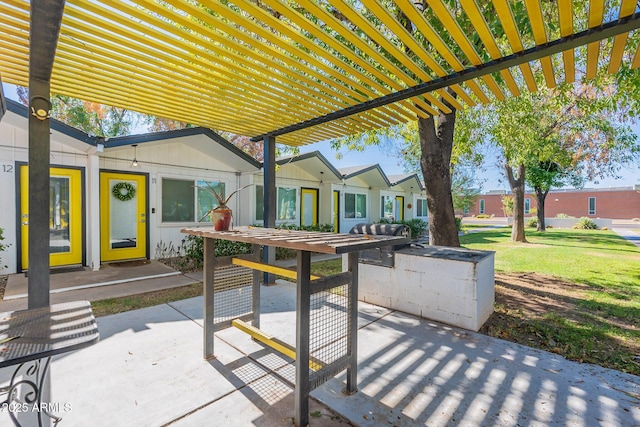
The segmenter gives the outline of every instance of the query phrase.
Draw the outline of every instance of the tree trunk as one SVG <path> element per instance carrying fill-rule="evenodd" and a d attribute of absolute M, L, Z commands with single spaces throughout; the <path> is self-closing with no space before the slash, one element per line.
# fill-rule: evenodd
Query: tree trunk
<path fill-rule="evenodd" d="M 439 114 L 438 119 L 437 133 L 433 117 L 424 118 L 418 117 L 418 127 L 422 154 L 421 161 L 421 167 L 426 187 L 427 205 L 429 213 L 429 245 L 459 247 L 460 245 L 455 219 L 451 189 L 451 158 L 455 121 L 455 111 L 452 107 L 452 114 Z"/>
<path fill-rule="evenodd" d="M 537 203 L 537 230 L 542 232 L 546 231 L 545 220 L 545 200 L 549 190 L 544 191 L 540 188 L 536 186 L 535 191 Z"/>
<path fill-rule="evenodd" d="M 524 218 L 524 203 L 525 181 L 525 166 L 522 164 L 518 165 L 517 170 L 517 177 L 514 177 L 512 168 L 507 164 L 505 167 L 508 180 L 512 191 L 514 201 L 513 211 L 514 219 L 511 236 L 511 240 L 515 242 L 527 242 L 525 237 Z"/>

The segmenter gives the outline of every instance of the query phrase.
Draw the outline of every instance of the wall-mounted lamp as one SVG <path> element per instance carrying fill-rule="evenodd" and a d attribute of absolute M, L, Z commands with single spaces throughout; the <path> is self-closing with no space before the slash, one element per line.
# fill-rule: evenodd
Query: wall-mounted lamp
<path fill-rule="evenodd" d="M 132 146 L 134 149 L 134 158 L 131 165 L 131 168 L 140 168 L 139 162 L 137 160 L 137 144 L 133 144 Z"/>
<path fill-rule="evenodd" d="M 324 172 L 322 171 L 320 171 L 321 177 L 320 181 L 320 185 L 324 184 L 323 183 L 323 176 Z"/>
<path fill-rule="evenodd" d="M 51 104 L 50 100 L 44 97 L 39 96 L 35 96 L 31 98 L 30 97 L 31 114 L 38 119 L 42 121 L 50 118 L 51 110 Z"/>

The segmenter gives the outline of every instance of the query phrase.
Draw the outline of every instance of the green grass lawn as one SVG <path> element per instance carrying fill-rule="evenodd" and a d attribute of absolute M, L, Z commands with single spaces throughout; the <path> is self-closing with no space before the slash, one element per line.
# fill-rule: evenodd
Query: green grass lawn
<path fill-rule="evenodd" d="M 496 271 L 505 272 L 535 272 L 555 276 L 569 281 L 591 285 L 612 291 L 617 289 L 627 297 L 640 297 L 640 250 L 613 232 L 604 230 L 549 229 L 545 232 L 526 231 L 526 237 L 529 243 L 516 243 L 510 241 L 510 229 L 504 228 L 469 234 L 460 237 L 461 245 L 470 249 L 496 251 L 495 262 Z"/>
<path fill-rule="evenodd" d="M 498 305 L 487 332 L 491 335 L 557 352 L 570 359 L 588 362 L 640 375 L 640 313 L 640 250 L 611 231 L 599 230 L 550 229 L 543 233 L 527 230 L 527 243 L 510 242 L 510 229 L 502 229 L 469 234 L 461 237 L 461 245 L 471 249 L 495 251 L 495 273 L 535 273 L 534 280 L 528 288 L 509 284 L 509 277 L 505 278 L 502 290 L 497 282 L 496 288 L 497 302 L 499 291 L 509 296 L 518 291 L 523 298 L 520 303 L 537 298 L 543 302 L 545 298 L 552 301 L 544 310 L 518 310 L 518 303 Z M 561 280 L 545 289 L 546 277 L 556 278 Z M 536 288 L 536 279 L 540 287 Z"/>

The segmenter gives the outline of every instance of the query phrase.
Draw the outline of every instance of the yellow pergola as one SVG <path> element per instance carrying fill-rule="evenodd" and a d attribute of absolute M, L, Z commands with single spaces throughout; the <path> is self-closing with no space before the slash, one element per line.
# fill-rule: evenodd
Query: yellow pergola
<path fill-rule="evenodd" d="M 49 123 L 47 112 L 51 92 L 248 136 L 265 142 L 264 186 L 265 226 L 275 226 L 275 141 L 294 146 L 363 132 L 479 104 L 485 104 L 546 86 L 592 78 L 600 71 L 615 73 L 625 61 L 633 67 L 640 66 L 637 31 L 640 21 L 636 0 L 324 0 L 68 0 L 4 0 L 0 2 L 0 80 L 29 87 L 30 104 L 29 129 L 29 308 L 49 306 Z M 308 420 L 308 407 L 301 404 L 309 394 L 296 387 L 296 423 L 305 425 Z M 275 254 L 265 248 L 268 261 Z"/>
<path fill-rule="evenodd" d="M 546 86 L 595 75 L 600 67 L 614 73 L 624 61 L 640 64 L 633 32 L 640 24 L 635 0 L 608 1 L 600 0 L 583 1 L 561 0 L 543 5 L 540 0 L 459 0 L 455 2 L 442 0 L 364 0 L 358 1 L 336 0 L 307 1 L 277 0 L 193 1 L 185 0 L 67 0 L 64 9 L 51 77 L 52 92 L 252 137 L 278 136 L 278 142 L 295 146 L 384 127 L 468 105 L 484 104 L 537 89 L 536 73 L 541 72 Z M 28 86 L 29 65 L 30 1 L 5 0 L 0 3 L 0 74 L 5 82 Z M 576 63 L 584 64 L 584 70 L 576 71 Z M 400 15 L 412 22 L 409 29 Z"/>

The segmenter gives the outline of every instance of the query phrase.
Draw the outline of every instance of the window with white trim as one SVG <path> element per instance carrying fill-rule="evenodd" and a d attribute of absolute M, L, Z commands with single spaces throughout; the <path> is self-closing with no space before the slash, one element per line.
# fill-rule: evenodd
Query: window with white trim
<path fill-rule="evenodd" d="M 589 197 L 588 202 L 588 215 L 595 215 L 596 213 L 596 197 Z"/>
<path fill-rule="evenodd" d="M 217 181 L 194 180 L 190 180 L 167 178 L 162 178 L 162 222 L 194 222 L 202 220 L 204 222 L 211 222 L 207 213 L 219 205 L 218 201 L 212 193 L 205 188 L 213 188 L 221 197 L 225 198 L 225 183 Z"/>
<path fill-rule="evenodd" d="M 479 214 L 484 214 L 485 212 L 485 199 L 480 199 L 479 202 Z"/>
<path fill-rule="evenodd" d="M 261 185 L 256 185 L 255 196 L 255 221 L 264 221 L 264 187 Z"/>
<path fill-rule="evenodd" d="M 524 203 L 524 214 L 530 214 L 530 210 L 531 200 L 530 198 L 525 198 Z"/>
<path fill-rule="evenodd" d="M 367 195 L 365 194 L 349 193 L 345 193 L 344 198 L 344 218 L 367 218 Z"/>
<path fill-rule="evenodd" d="M 277 192 L 277 220 L 296 220 L 297 216 L 296 209 L 297 193 L 297 189 L 295 188 L 278 187 Z"/>
<path fill-rule="evenodd" d="M 428 217 L 428 211 L 426 198 L 417 198 L 416 201 L 416 217 Z"/>

